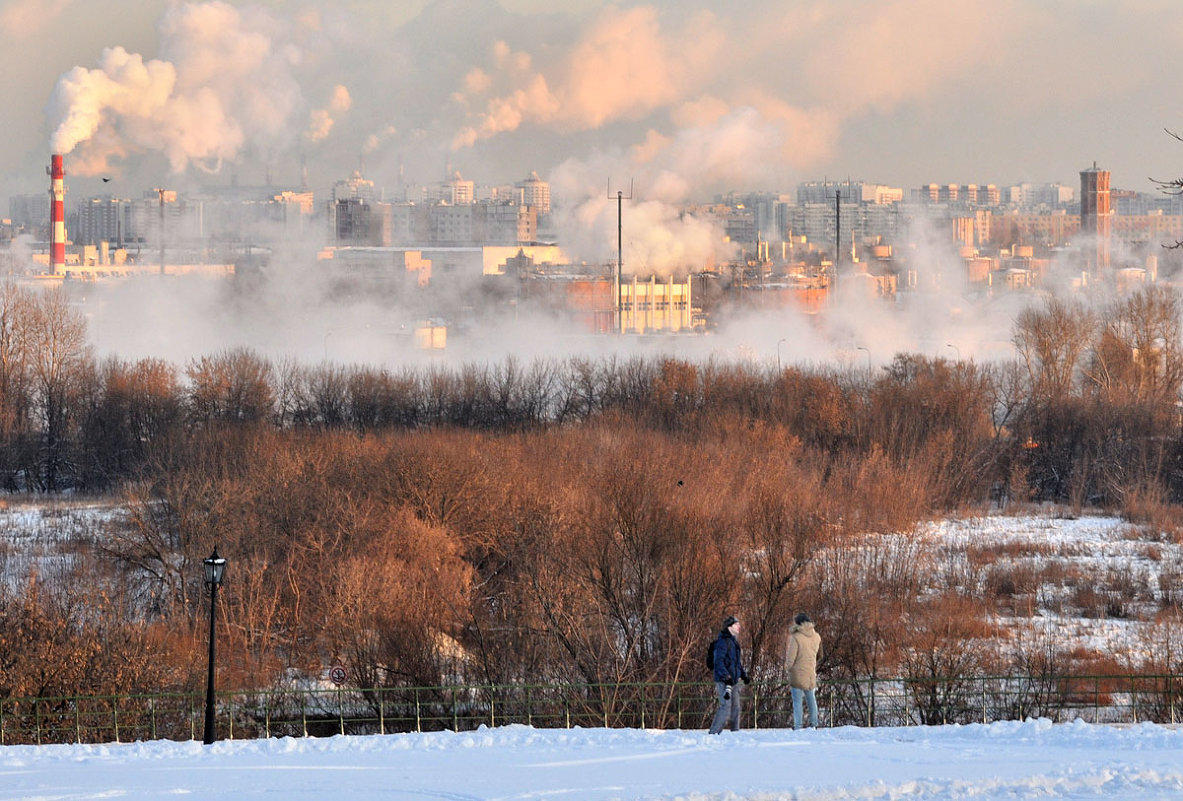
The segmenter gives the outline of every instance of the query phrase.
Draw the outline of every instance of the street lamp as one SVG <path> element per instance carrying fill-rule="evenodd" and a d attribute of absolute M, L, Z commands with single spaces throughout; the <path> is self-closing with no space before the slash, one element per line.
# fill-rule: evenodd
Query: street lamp
<path fill-rule="evenodd" d="M 209 644 L 204 733 L 203 743 L 207 745 L 215 742 L 215 718 L 214 714 L 215 694 L 215 617 L 217 590 L 222 581 L 226 562 L 225 558 L 219 556 L 216 545 L 211 555 L 203 560 L 205 584 L 210 588 L 210 607 Z"/>
<path fill-rule="evenodd" d="M 956 354 L 956 359 L 959 363 L 961 359 L 959 347 L 951 343 L 947 343 L 947 347 L 953 349 Z"/>
<path fill-rule="evenodd" d="M 786 338 L 780 338 L 777 343 L 777 357 L 778 371 L 782 370 L 781 356 L 780 345 L 786 341 Z"/>
<path fill-rule="evenodd" d="M 871 368 L 871 354 L 868 348 L 864 346 L 858 346 L 856 350 L 862 351 L 866 353 L 868 370 L 872 369 Z"/>

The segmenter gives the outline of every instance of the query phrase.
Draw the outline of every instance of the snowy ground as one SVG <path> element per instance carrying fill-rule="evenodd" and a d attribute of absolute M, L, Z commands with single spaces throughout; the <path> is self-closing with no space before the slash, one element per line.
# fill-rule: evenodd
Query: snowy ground
<path fill-rule="evenodd" d="M 931 728 L 845 728 L 800 732 L 762 729 L 711 737 L 700 731 L 540 730 L 519 726 L 472 732 L 223 742 L 212 746 L 167 742 L 94 746 L 0 746 L 0 800 L 145 799 L 446 799 L 469 801 L 606 801 L 610 799 L 684 799 L 688 801 L 746 801 L 854 799 L 1139 799 L 1183 798 L 1183 731 L 1151 724 L 1121 727 L 1031 721 Z M 1033 577 L 1025 595 L 1015 597 L 1013 614 L 1035 628 L 1054 628 L 1069 640 L 1091 648 L 1132 650 L 1183 568 L 1183 545 L 1111 518 L 1058 519 L 1033 516 L 940 521 L 918 528 L 935 569 L 979 581 L 996 565 L 1029 564 Z M 110 510 L 83 508 L 54 513 L 20 508 L 0 509 L 0 563 L 9 580 L 36 562 L 42 570 L 69 556 L 63 541 L 85 539 Z M 1136 599 L 1127 618 L 1082 617 L 1073 605 L 1075 587 L 1134 586 Z"/>
<path fill-rule="evenodd" d="M 610 799 L 684 799 L 688 801 L 743 801 L 922 798 L 927 799 L 1155 799 L 1183 797 L 1183 731 L 1147 724 L 1124 728 L 1030 721 L 960 727 L 742 731 L 714 737 L 698 731 L 582 730 L 540 730 L 519 726 L 470 732 L 224 742 L 211 745 L 165 742 L 96 746 L 15 746 L 0 748 L 0 798 L 29 801 L 187 799 L 451 799 L 455 801 L 606 801 Z"/>
<path fill-rule="evenodd" d="M 1027 629 L 1048 634 L 1065 647 L 1120 656 L 1133 665 L 1142 661 L 1147 627 L 1163 608 L 1175 602 L 1167 594 L 1179 592 L 1176 586 L 1183 571 L 1183 547 L 1153 528 L 1133 525 L 1115 517 L 1087 516 L 1076 518 L 1000 515 L 936 521 L 919 526 L 916 533 L 933 563 L 932 576 L 939 583 L 953 585 L 985 581 L 992 571 L 1017 577 L 1017 592 L 1009 599 L 995 599 L 995 612 L 1003 623 L 1009 620 Z M 966 589 L 978 595 L 981 586 Z"/>

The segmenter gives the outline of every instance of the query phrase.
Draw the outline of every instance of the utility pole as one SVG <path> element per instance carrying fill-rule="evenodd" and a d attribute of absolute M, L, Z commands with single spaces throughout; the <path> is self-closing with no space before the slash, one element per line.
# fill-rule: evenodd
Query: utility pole
<path fill-rule="evenodd" d="M 622 290 L 622 266 L 623 262 L 622 251 L 622 201 L 626 198 L 620 189 L 616 194 L 618 216 L 617 235 L 617 261 L 614 281 L 615 291 L 615 303 L 616 327 L 617 333 L 623 334 L 625 329 L 623 315 Z M 630 179 L 630 191 L 627 199 L 633 199 L 633 185 Z M 608 198 L 611 198 L 610 181 Z M 635 308 L 635 297 L 633 303 Z"/>
<path fill-rule="evenodd" d="M 165 275 L 165 188 L 158 187 L 154 190 L 158 193 L 159 201 L 159 220 L 160 252 L 160 275 Z"/>
<path fill-rule="evenodd" d="M 835 210 L 836 232 L 835 249 L 834 266 L 836 275 L 841 258 L 841 244 L 842 240 L 841 231 L 841 212 L 840 208 L 841 198 L 841 191 L 836 189 L 835 196 Z"/>

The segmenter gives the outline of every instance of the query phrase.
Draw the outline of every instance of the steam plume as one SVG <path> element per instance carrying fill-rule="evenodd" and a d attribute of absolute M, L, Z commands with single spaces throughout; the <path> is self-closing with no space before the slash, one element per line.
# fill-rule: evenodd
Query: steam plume
<path fill-rule="evenodd" d="M 172 6 L 160 22 L 161 58 L 148 60 L 119 46 L 103 50 L 97 68 L 75 67 L 60 78 L 47 107 L 52 129 L 51 151 L 66 154 L 80 148 L 71 165 L 74 172 L 85 174 L 108 170 L 111 159 L 145 151 L 162 153 L 177 173 L 193 164 L 215 170 L 223 160 L 236 158 L 248 144 L 264 148 L 281 144 L 288 136 L 291 119 L 305 105 L 295 71 L 301 59 L 301 49 L 280 36 L 286 28 L 262 9 L 242 9 L 219 1 Z M 321 120 L 320 129 L 327 133 L 332 121 Z"/>

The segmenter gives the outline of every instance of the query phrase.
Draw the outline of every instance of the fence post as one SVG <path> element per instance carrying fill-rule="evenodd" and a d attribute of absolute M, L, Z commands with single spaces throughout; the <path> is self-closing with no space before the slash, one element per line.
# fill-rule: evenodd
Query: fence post
<path fill-rule="evenodd" d="M 76 743 L 81 744 L 82 742 L 80 714 L 80 708 L 82 699 L 76 698 L 74 702 L 75 712 L 76 736 Z"/>
<path fill-rule="evenodd" d="M 42 740 L 40 718 L 40 711 L 39 709 L 40 699 L 34 699 L 34 712 L 35 720 L 36 738 L 38 746 L 42 744 Z"/>
<path fill-rule="evenodd" d="M 416 727 L 416 732 L 422 732 L 421 713 L 421 709 L 419 689 L 415 687 L 414 692 L 415 705 Z"/>
<path fill-rule="evenodd" d="M 377 689 L 378 698 L 380 730 L 380 734 L 385 735 L 386 733 L 385 729 L 384 710 L 384 698 L 385 694 L 382 688 Z"/>
<path fill-rule="evenodd" d="M 869 682 L 870 689 L 868 707 L 868 728 L 874 728 L 875 724 L 875 691 L 876 681 L 874 677 L 872 677 Z"/>
<path fill-rule="evenodd" d="M 339 719 L 339 730 L 341 735 L 345 735 L 345 728 L 343 710 L 342 693 L 339 686 L 336 691 L 337 696 Z"/>

